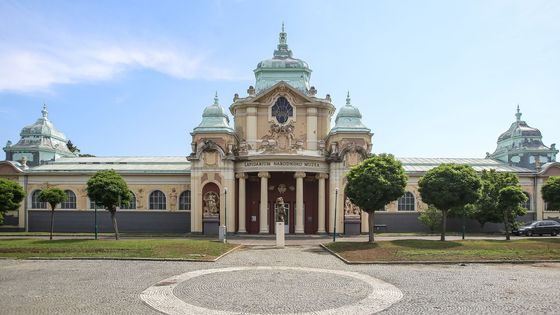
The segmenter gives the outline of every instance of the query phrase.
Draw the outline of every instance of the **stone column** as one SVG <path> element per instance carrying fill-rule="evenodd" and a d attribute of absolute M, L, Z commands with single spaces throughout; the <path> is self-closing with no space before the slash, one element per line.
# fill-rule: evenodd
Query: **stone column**
<path fill-rule="evenodd" d="M 325 228 L 325 214 L 326 210 L 325 205 L 325 181 L 328 177 L 328 174 L 324 173 L 320 173 L 315 176 L 318 180 L 318 228 L 317 233 L 326 233 Z"/>
<path fill-rule="evenodd" d="M 268 179 L 271 175 L 267 172 L 258 172 L 258 176 L 261 180 L 260 203 L 260 227 L 259 234 L 265 234 L 269 233 L 267 208 L 268 202 Z"/>
<path fill-rule="evenodd" d="M 237 173 L 235 177 L 239 179 L 239 184 L 238 208 L 239 214 L 238 233 L 246 233 L 246 184 L 247 174 L 243 173 Z"/>
<path fill-rule="evenodd" d="M 303 206 L 304 208 L 303 197 L 303 178 L 306 176 L 305 172 L 297 172 L 293 175 L 296 179 L 296 200 L 295 232 L 297 234 L 304 234 L 304 211 Z"/>

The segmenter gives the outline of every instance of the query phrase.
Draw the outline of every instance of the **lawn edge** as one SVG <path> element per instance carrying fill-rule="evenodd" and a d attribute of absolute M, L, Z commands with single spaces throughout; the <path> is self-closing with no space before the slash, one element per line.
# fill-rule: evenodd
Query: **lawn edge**
<path fill-rule="evenodd" d="M 323 243 L 319 245 L 327 251 L 341 260 L 345 263 L 349 265 L 373 264 L 386 265 L 418 265 L 422 264 L 431 265 L 441 264 L 445 265 L 462 264 L 523 264 L 546 263 L 560 263 L 560 260 L 473 260 L 451 261 L 351 261 L 346 259 L 336 252 L 330 249 Z"/>
<path fill-rule="evenodd" d="M 0 257 L 0 259 L 12 260 L 102 260 L 129 261 L 164 261 L 187 262 L 215 262 L 227 255 L 243 246 L 239 244 L 231 249 L 220 255 L 212 259 L 208 259 L 182 258 L 172 258 L 150 257 L 40 257 L 42 256 L 21 258 L 13 257 Z"/>

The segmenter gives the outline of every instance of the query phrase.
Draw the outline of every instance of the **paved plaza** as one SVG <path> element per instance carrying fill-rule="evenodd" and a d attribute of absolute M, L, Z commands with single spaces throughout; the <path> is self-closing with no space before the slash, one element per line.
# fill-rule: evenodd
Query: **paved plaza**
<path fill-rule="evenodd" d="M 290 245 L 284 249 L 276 249 L 268 245 L 253 245 L 234 252 L 213 263 L 133 261 L 55 260 L 44 261 L 22 260 L 0 260 L 0 300 L 2 304 L 2 314 L 162 314 L 158 310 L 172 314 L 292 314 L 296 313 L 319 314 L 383 314 L 515 314 L 525 313 L 540 314 L 560 314 L 560 264 L 537 264 L 515 265 L 510 264 L 426 265 L 347 265 L 315 245 L 316 244 Z"/>

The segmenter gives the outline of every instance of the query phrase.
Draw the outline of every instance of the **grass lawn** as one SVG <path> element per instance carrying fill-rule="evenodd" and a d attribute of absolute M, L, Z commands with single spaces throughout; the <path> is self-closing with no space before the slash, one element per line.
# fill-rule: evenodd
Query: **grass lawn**
<path fill-rule="evenodd" d="M 59 240 L 19 239 L 1 239 L 0 244 L 0 257 L 20 258 L 39 257 L 57 258 L 72 257 L 81 257 L 85 258 L 100 257 L 123 258 L 164 258 L 212 260 L 236 246 L 231 244 L 225 244 L 216 241 L 198 240 L 164 240 L 151 239 L 131 240 L 91 240 L 69 239 Z"/>
<path fill-rule="evenodd" d="M 362 242 L 341 242 L 325 244 L 327 247 L 349 261 L 472 261 L 498 260 L 507 261 L 532 260 L 560 260 L 560 238 L 547 238 L 545 239 L 528 239 L 507 241 L 503 240 L 475 240 L 453 241 L 421 240 L 408 240 L 378 241 L 373 244 Z"/>

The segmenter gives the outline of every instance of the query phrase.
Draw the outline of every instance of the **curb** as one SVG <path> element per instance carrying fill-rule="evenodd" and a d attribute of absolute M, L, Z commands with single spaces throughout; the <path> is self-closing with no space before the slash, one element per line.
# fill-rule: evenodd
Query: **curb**
<path fill-rule="evenodd" d="M 242 247 L 244 245 L 238 245 L 233 248 L 213 259 L 209 260 L 196 259 L 182 258 L 157 258 L 135 257 L 30 257 L 18 259 L 19 258 L 5 257 L 0 257 L 0 259 L 28 260 L 88 260 L 127 261 L 160 261 L 183 262 L 215 262 L 234 251 Z"/>
<path fill-rule="evenodd" d="M 345 263 L 345 264 L 352 265 L 374 264 L 381 265 L 435 265 L 439 264 L 444 265 L 471 264 L 523 264 L 546 263 L 560 263 L 560 260 L 475 260 L 453 261 L 350 261 L 330 249 L 323 244 L 320 244 L 320 246 L 331 254 L 335 256 Z"/>

